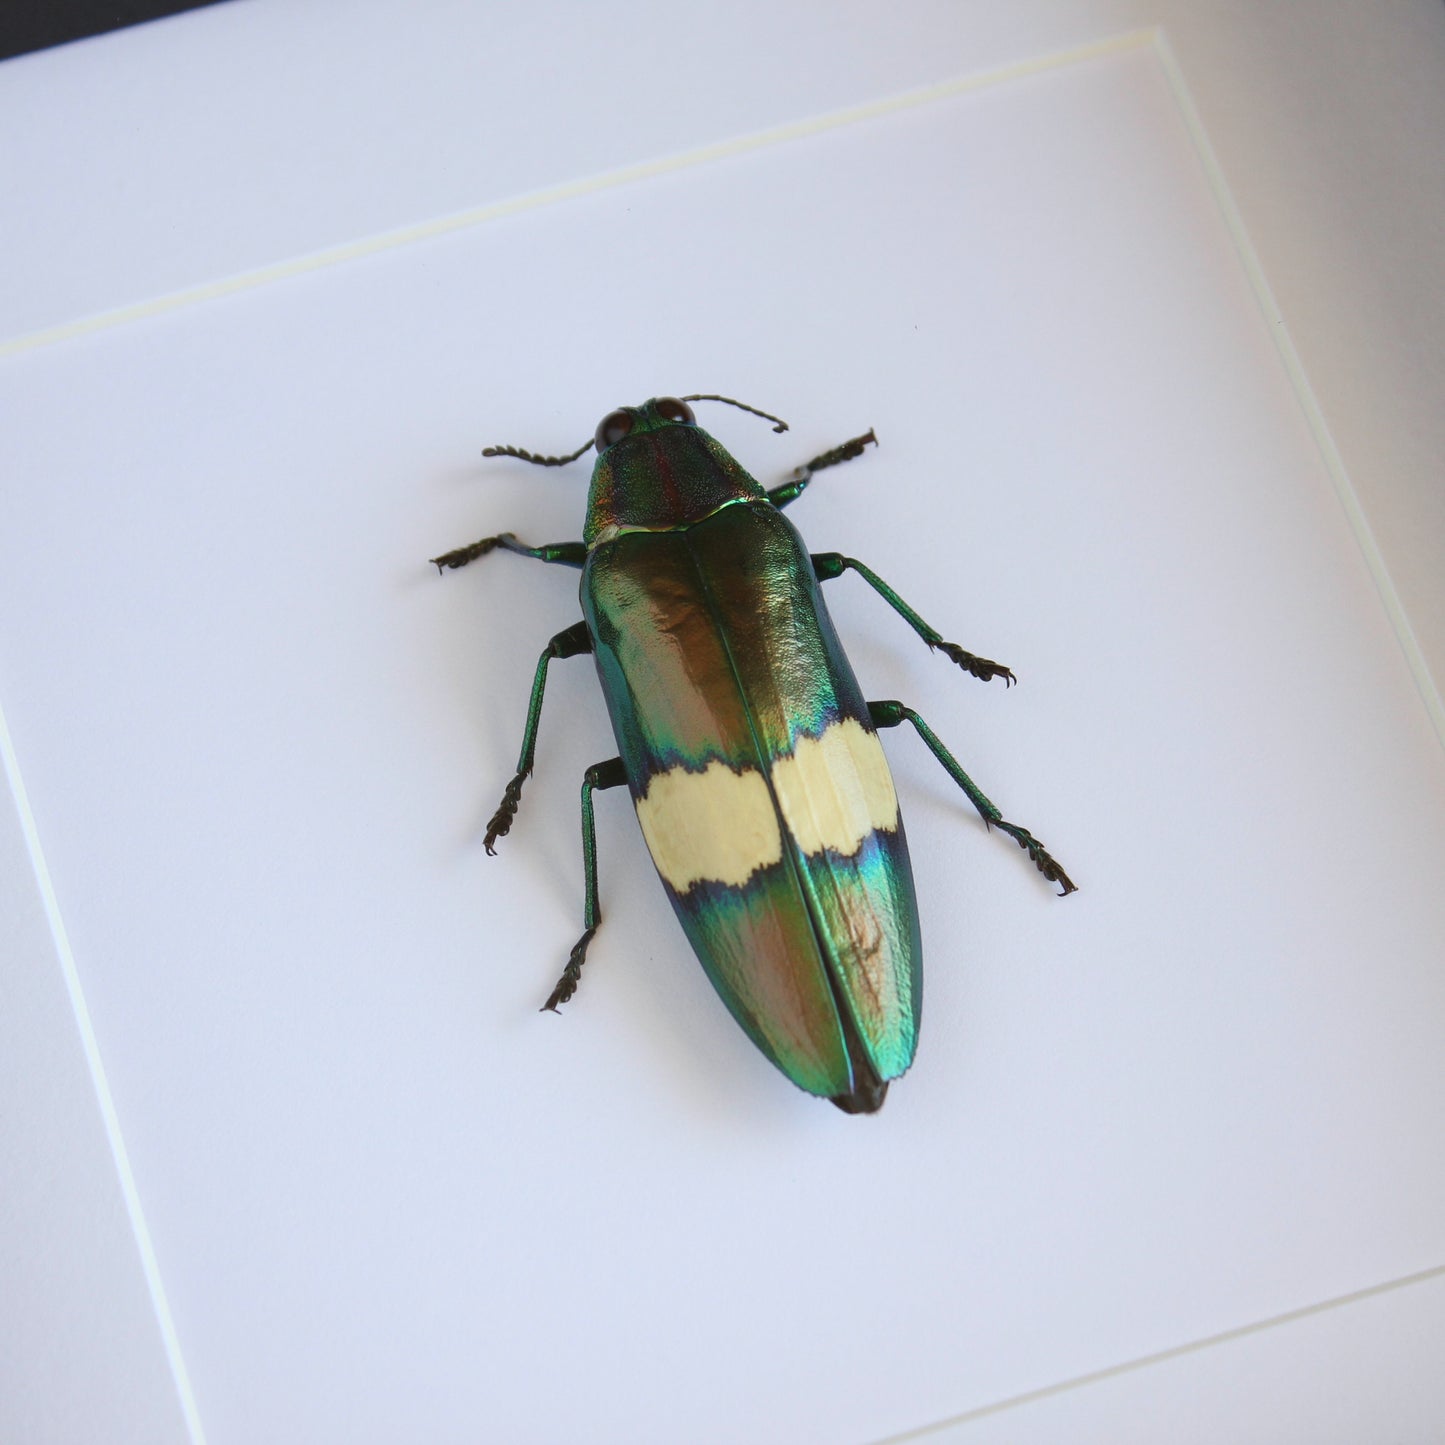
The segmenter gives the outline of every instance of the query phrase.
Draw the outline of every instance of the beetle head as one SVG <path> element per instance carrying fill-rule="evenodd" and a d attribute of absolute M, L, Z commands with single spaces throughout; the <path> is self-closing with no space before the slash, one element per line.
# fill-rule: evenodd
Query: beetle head
<path fill-rule="evenodd" d="M 730 501 L 763 498 L 763 489 L 724 448 L 698 426 L 686 401 L 666 396 L 610 412 L 598 425 L 594 441 L 598 454 L 592 477 L 584 539 L 591 546 L 624 530 L 667 530 L 700 520 Z"/>

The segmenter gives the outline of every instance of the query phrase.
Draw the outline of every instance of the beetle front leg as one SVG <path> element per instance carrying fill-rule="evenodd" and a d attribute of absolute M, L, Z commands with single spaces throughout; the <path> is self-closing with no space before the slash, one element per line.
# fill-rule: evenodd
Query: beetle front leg
<path fill-rule="evenodd" d="M 777 508 L 782 509 L 798 498 L 807 487 L 815 473 L 823 469 L 861 456 L 867 444 L 878 445 L 872 428 L 866 434 L 854 438 L 815 457 L 797 469 L 789 481 L 767 491 L 768 498 Z"/>
<path fill-rule="evenodd" d="M 513 533 L 504 533 L 489 537 L 430 559 L 441 573 L 447 568 L 456 569 L 499 548 L 547 562 L 581 568 L 586 560 L 586 546 L 581 542 L 562 542 L 533 547 L 520 542 Z"/>
<path fill-rule="evenodd" d="M 989 827 L 997 828 L 1014 839 L 1048 881 L 1061 884 L 1061 897 L 1078 889 L 1039 841 L 1025 829 L 1007 822 L 998 809 L 977 786 L 917 712 L 898 701 L 875 701 L 868 704 L 873 723 L 879 729 L 895 727 L 909 721 L 933 754 L 968 797 Z"/>
<path fill-rule="evenodd" d="M 595 832 L 592 797 L 594 791 L 626 785 L 627 779 L 620 757 L 589 767 L 584 777 L 581 799 L 582 838 L 585 881 L 584 932 L 572 949 L 563 972 L 542 1010 L 557 1012 L 560 1005 L 568 1001 L 576 991 L 587 948 L 600 925 L 601 917 L 598 893 Z"/>
<path fill-rule="evenodd" d="M 947 641 L 915 612 L 888 584 L 869 568 L 856 559 L 835 552 L 812 555 L 811 559 L 819 582 L 835 579 L 848 569 L 856 571 L 910 626 L 931 648 L 938 650 L 976 678 L 986 681 L 1002 676 L 1007 686 L 1018 681 L 1009 667 L 971 653 L 956 644 Z"/>
<path fill-rule="evenodd" d="M 508 833 L 516 815 L 524 782 L 533 769 L 536 743 L 548 666 L 551 660 L 579 655 L 592 651 L 592 643 L 585 622 L 580 621 L 572 627 L 554 636 L 541 654 L 536 668 L 522 747 L 515 776 L 506 786 L 502 800 L 488 825 L 484 845 L 488 854 L 496 854 L 494 844 L 498 838 Z"/>

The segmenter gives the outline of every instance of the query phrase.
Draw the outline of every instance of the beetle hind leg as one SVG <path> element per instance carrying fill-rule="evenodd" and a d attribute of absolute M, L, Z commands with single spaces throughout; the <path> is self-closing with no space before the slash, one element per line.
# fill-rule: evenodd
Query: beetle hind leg
<path fill-rule="evenodd" d="M 1011 836 L 1028 855 L 1030 859 L 1049 882 L 1060 884 L 1060 897 L 1078 889 L 1064 870 L 1042 845 L 1027 829 L 1008 823 L 1001 818 L 988 820 L 992 826 Z"/>
<path fill-rule="evenodd" d="M 1006 821 L 998 809 L 977 786 L 917 712 L 897 701 L 869 702 L 870 715 L 875 726 L 880 729 L 898 726 L 905 722 L 911 723 L 929 749 L 974 805 L 988 827 L 995 828 L 1011 837 L 1021 847 L 1048 882 L 1060 884 L 1060 897 L 1078 890 L 1063 868 L 1028 830 Z"/>
<path fill-rule="evenodd" d="M 488 824 L 484 844 L 487 854 L 495 855 L 495 842 L 509 832 L 518 810 L 523 784 L 534 768 L 536 741 L 544 694 L 549 661 L 591 652 L 592 644 L 585 622 L 580 621 L 553 637 L 539 658 L 534 678 L 523 742 L 516 773 L 504 790 L 502 799 Z"/>
<path fill-rule="evenodd" d="M 494 857 L 496 851 L 495 844 L 498 838 L 504 836 L 509 832 L 519 806 L 522 789 L 527 773 L 519 773 L 507 784 L 501 801 L 488 823 L 484 841 L 485 852 Z"/>
<path fill-rule="evenodd" d="M 568 1002 L 574 994 L 579 983 L 581 970 L 586 958 L 586 950 L 597 930 L 597 925 L 587 928 L 570 952 L 568 961 L 560 978 L 540 1011 L 560 1012 L 560 1004 Z"/>
<path fill-rule="evenodd" d="M 585 883 L 584 932 L 572 949 L 562 974 L 542 1009 L 558 1013 L 560 1005 L 571 999 L 577 989 L 588 946 L 598 930 L 601 920 L 597 878 L 595 829 L 592 800 L 592 792 L 625 785 L 627 778 L 620 757 L 591 766 L 584 776 L 581 799 L 581 819 Z"/>

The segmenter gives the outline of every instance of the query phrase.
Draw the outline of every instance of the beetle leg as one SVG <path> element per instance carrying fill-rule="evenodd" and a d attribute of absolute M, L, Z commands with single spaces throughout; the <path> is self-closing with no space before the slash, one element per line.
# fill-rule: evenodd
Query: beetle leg
<path fill-rule="evenodd" d="M 814 554 L 811 559 L 820 583 L 838 577 L 846 570 L 854 570 L 894 609 L 931 648 L 938 650 L 976 678 L 986 681 L 1002 676 L 1007 686 L 1018 680 L 1008 667 L 972 653 L 946 640 L 914 611 L 889 585 L 868 567 L 855 559 L 836 552 Z"/>
<path fill-rule="evenodd" d="M 532 547 L 522 543 L 511 532 L 489 537 L 429 559 L 442 573 L 446 568 L 456 569 L 499 548 L 544 561 L 581 568 L 586 560 L 586 548 L 582 542 L 564 542 Z"/>
<path fill-rule="evenodd" d="M 502 800 L 488 825 L 484 845 L 488 854 L 496 854 L 494 844 L 498 838 L 507 834 L 515 818 L 524 782 L 533 769 L 537 734 L 542 707 L 548 664 L 552 659 L 569 657 L 592 651 L 592 642 L 584 621 L 579 622 L 554 636 L 542 653 L 536 668 L 522 747 L 515 775 L 505 788 Z"/>
<path fill-rule="evenodd" d="M 594 791 L 626 785 L 627 779 L 620 757 L 589 767 L 584 777 L 581 798 L 582 837 L 585 880 L 584 933 L 572 949 L 563 972 L 542 1010 L 557 1012 L 560 1005 L 568 1001 L 576 991 L 587 948 L 601 921 L 598 893 L 595 834 L 592 797 Z"/>
<path fill-rule="evenodd" d="M 996 827 L 1014 839 L 1047 880 L 1061 885 L 1060 897 L 1077 890 L 1076 886 L 1040 842 L 1025 829 L 1007 822 L 997 808 L 977 786 L 917 712 L 897 701 L 877 701 L 868 704 L 873 723 L 879 729 L 895 727 L 906 721 L 911 723 L 934 756 L 968 797 L 989 827 Z"/>
<path fill-rule="evenodd" d="M 817 471 L 860 456 L 867 444 L 878 444 L 872 428 L 866 434 L 852 439 L 815 457 L 797 469 L 789 481 L 767 491 L 768 499 L 781 510 L 802 494 Z"/>

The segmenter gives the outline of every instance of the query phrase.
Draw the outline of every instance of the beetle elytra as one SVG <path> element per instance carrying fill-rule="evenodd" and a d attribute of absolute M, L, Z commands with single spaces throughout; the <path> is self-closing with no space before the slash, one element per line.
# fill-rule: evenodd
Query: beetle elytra
<path fill-rule="evenodd" d="M 510 446 L 484 452 L 557 467 L 597 447 L 582 540 L 533 547 L 504 532 L 432 559 L 440 569 L 457 568 L 498 549 L 581 570 L 582 620 L 550 639 L 537 664 L 518 767 L 485 834 L 488 853 L 511 826 L 534 758 L 548 665 L 555 659 L 593 654 L 616 737 L 618 756 L 587 769 L 581 795 L 585 889 L 584 930 L 544 1008 L 555 1010 L 575 993 L 587 949 L 600 924 L 593 793 L 628 786 L 649 851 L 682 926 L 719 995 L 760 1050 L 798 1086 L 850 1113 L 873 1113 L 915 1056 L 921 1008 L 921 947 L 913 879 L 898 801 L 877 732 L 908 722 L 990 826 L 1012 837 L 1063 895 L 1075 890 L 1068 876 L 1030 832 L 1006 821 L 919 715 L 899 701 L 866 701 L 829 618 L 820 585 L 852 569 L 927 642 L 979 680 L 1015 681 L 1010 669 L 946 641 L 870 568 L 840 553 L 809 554 L 784 512 L 820 470 L 860 456 L 876 439 L 870 431 L 814 458 L 781 485 L 765 491 L 696 421 L 688 402 L 728 397 L 657 398 L 609 413 L 590 442 L 567 456 L 541 456 Z"/>

